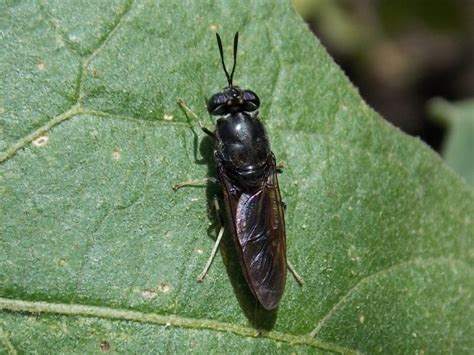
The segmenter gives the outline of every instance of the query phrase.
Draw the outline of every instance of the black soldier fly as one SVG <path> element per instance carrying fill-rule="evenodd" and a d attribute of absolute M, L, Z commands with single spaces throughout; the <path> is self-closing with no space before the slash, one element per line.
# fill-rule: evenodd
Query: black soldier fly
<path fill-rule="evenodd" d="M 287 260 L 286 253 L 286 238 L 284 212 L 284 205 L 281 198 L 277 175 L 279 170 L 263 125 L 257 116 L 260 103 L 259 97 L 252 90 L 244 90 L 233 84 L 233 76 L 235 71 L 238 42 L 238 31 L 234 38 L 233 54 L 234 58 L 233 68 L 230 75 L 225 65 L 222 42 L 220 36 L 216 34 L 221 60 L 228 84 L 222 91 L 215 94 L 207 101 L 208 114 L 218 117 L 214 131 L 207 129 L 198 121 L 201 129 L 215 141 L 214 154 L 217 171 L 217 181 L 222 188 L 228 225 L 238 251 L 241 267 L 250 290 L 262 306 L 269 311 L 276 308 L 282 297 L 286 281 L 287 267 L 301 285 L 302 281 Z M 224 231 L 223 224 L 210 257 L 203 271 L 198 278 L 199 282 L 204 278 L 216 253 Z M 189 181 L 175 186 L 175 190 L 183 186 L 197 185 L 198 181 Z M 197 117 L 183 102 L 179 101 L 180 105 L 188 112 Z"/>

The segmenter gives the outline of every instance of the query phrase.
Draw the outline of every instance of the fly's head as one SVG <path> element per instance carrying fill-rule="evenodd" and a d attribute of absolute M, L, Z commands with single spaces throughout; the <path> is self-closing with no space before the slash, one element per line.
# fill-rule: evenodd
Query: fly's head
<path fill-rule="evenodd" d="M 238 43 L 238 31 L 234 38 L 234 61 L 232 71 L 230 76 L 225 65 L 221 38 L 216 32 L 216 34 L 222 65 L 229 85 L 222 90 L 222 91 L 215 94 L 208 100 L 207 105 L 208 112 L 212 115 L 219 115 L 219 116 L 237 112 L 247 112 L 251 113 L 257 111 L 260 105 L 260 101 L 257 95 L 252 90 L 243 90 L 239 87 L 234 85 L 232 83 L 236 65 L 236 59 Z"/>
<path fill-rule="evenodd" d="M 208 100 L 207 106 L 208 112 L 212 115 L 219 115 L 219 116 L 237 112 L 253 112 L 259 109 L 260 103 L 258 96 L 252 90 L 243 90 L 236 86 L 230 86 L 223 89 L 223 91 L 215 94 Z"/>

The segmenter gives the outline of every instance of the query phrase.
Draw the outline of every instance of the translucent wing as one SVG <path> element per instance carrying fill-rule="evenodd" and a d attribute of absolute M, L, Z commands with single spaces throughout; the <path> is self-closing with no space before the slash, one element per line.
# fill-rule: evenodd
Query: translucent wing
<path fill-rule="evenodd" d="M 265 183 L 257 190 L 250 193 L 233 193 L 232 186 L 224 179 L 224 194 L 227 212 L 231 226 L 231 230 L 239 252 L 243 271 L 251 290 L 263 307 L 269 310 L 277 306 L 283 294 L 285 286 L 287 265 L 286 260 L 286 241 L 284 215 L 278 183 L 275 163 L 272 159 L 271 167 Z"/>

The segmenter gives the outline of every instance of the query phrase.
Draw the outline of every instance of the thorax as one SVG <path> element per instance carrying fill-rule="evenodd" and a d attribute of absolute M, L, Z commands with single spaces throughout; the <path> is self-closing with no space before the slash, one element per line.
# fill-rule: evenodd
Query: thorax
<path fill-rule="evenodd" d="M 229 175 L 237 175 L 241 178 L 246 178 L 256 180 L 263 179 L 266 175 L 269 160 L 271 157 L 271 151 L 264 127 L 260 121 L 245 112 L 237 112 L 222 117 L 218 119 L 216 129 L 216 143 L 215 152 L 216 156 L 221 162 Z"/>

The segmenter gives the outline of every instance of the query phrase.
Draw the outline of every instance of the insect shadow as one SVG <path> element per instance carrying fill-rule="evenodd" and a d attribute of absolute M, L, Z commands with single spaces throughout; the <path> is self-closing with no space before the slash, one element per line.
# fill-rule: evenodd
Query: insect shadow
<path fill-rule="evenodd" d="M 238 255 L 227 225 L 226 226 L 224 236 L 220 245 L 220 254 L 222 258 L 233 289 L 241 308 L 253 327 L 264 331 L 272 329 L 276 321 L 278 308 L 269 311 L 263 308 L 250 291 L 241 269 Z M 195 127 L 196 126 L 192 126 L 193 137 L 193 152 L 195 163 L 201 165 L 208 165 L 207 177 L 211 178 L 205 186 L 208 215 L 211 224 L 207 231 L 208 236 L 215 242 L 218 233 L 220 228 L 220 220 L 226 223 L 224 204 L 222 200 L 222 192 L 219 185 L 211 181 L 216 178 L 216 167 L 214 159 L 214 142 L 211 137 L 206 135 L 200 139 Z M 214 203 L 216 196 L 219 202 L 221 218 L 218 215 Z M 206 279 L 202 283 L 205 288 Z"/>

